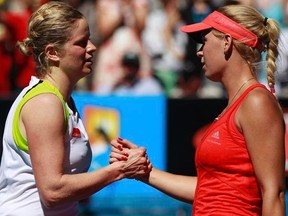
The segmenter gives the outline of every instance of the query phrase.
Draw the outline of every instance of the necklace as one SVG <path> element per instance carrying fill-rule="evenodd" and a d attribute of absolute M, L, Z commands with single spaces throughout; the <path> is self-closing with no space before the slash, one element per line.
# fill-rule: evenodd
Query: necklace
<path fill-rule="evenodd" d="M 232 98 L 230 102 L 231 105 L 237 95 L 240 91 L 250 80 L 254 79 L 254 77 L 253 77 L 251 78 L 250 78 L 245 81 L 244 82 L 240 87 Z"/>
<path fill-rule="evenodd" d="M 255 79 L 253 76 L 252 78 L 250 78 L 243 82 L 243 83 L 237 91 L 232 98 L 230 102 L 227 106 L 215 119 L 216 120 L 218 120 L 222 115 L 228 108 L 233 102 L 236 97 L 241 90 L 250 80 Z"/>

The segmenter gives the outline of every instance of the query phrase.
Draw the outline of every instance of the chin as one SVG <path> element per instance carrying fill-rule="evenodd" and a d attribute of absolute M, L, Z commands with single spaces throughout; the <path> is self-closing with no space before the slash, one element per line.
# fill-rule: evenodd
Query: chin
<path fill-rule="evenodd" d="M 83 69 L 82 73 L 87 75 L 91 73 L 92 73 L 92 68 L 88 67 L 87 67 Z"/>
<path fill-rule="evenodd" d="M 215 82 L 219 82 L 219 78 L 214 74 L 210 74 L 206 73 L 205 74 L 204 73 L 205 77 L 211 81 Z"/>

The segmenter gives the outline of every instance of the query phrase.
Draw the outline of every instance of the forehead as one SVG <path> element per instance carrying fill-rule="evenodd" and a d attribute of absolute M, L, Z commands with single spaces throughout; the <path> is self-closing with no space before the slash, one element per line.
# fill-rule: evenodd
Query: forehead
<path fill-rule="evenodd" d="M 85 36 L 90 35 L 89 28 L 87 21 L 84 19 L 80 19 L 76 21 L 72 27 L 71 32 L 71 38 L 83 37 L 83 35 Z"/>

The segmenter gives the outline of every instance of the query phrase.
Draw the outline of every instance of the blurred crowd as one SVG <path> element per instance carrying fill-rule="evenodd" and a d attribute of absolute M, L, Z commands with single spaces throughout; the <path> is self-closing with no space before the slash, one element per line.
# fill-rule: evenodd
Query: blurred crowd
<path fill-rule="evenodd" d="M 288 37 L 287 0 L 174 0 L 63 0 L 82 12 L 89 22 L 92 42 L 96 45 L 97 49 L 94 59 L 93 70 L 91 74 L 79 82 L 75 91 L 82 91 L 91 92 L 96 95 L 151 95 L 164 94 L 172 98 L 221 98 L 226 97 L 220 84 L 207 80 L 203 75 L 200 59 L 196 56 L 196 52 L 199 47 L 188 35 L 180 32 L 179 27 L 183 25 L 201 21 L 211 12 L 221 6 L 228 4 L 249 4 L 258 9 L 264 16 L 276 19 L 282 28 L 281 39 L 281 51 L 278 61 L 278 72 L 276 76 L 276 92 L 279 97 L 288 98 Z M 28 84 L 30 76 L 34 74 L 35 66 L 32 57 L 26 57 L 20 54 L 16 47 L 16 42 L 24 39 L 27 35 L 26 31 L 28 20 L 32 13 L 38 6 L 50 0 L 0 0 L 0 96 L 9 97 L 18 94 L 20 90 Z M 264 59 L 258 74 L 260 82 L 266 85 L 265 74 L 265 63 Z"/>

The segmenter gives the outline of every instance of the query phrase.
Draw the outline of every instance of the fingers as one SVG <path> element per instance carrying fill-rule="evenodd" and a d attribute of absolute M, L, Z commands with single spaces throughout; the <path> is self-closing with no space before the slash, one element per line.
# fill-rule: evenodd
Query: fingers
<path fill-rule="evenodd" d="M 123 145 L 119 143 L 118 142 L 118 141 L 114 139 L 114 141 L 113 139 L 110 143 L 112 146 L 113 147 L 119 150 L 120 151 L 124 150 L 123 149 Z"/>
<path fill-rule="evenodd" d="M 138 146 L 126 139 L 123 139 L 119 137 L 118 136 L 117 141 L 118 143 L 122 145 L 122 146 L 130 149 L 137 148 L 138 148 Z"/>
<path fill-rule="evenodd" d="M 111 148 L 111 149 L 109 161 L 110 164 L 114 162 L 121 161 L 127 161 L 128 159 L 129 153 L 126 151 L 122 151 L 124 150 L 120 151 L 117 147 L 116 149 L 113 145 Z"/>
<path fill-rule="evenodd" d="M 117 160 L 118 161 L 124 160 L 125 162 L 127 160 L 129 155 L 125 153 L 119 153 L 111 151 L 110 154 L 110 158 L 113 158 Z"/>
<path fill-rule="evenodd" d="M 109 161 L 110 165 L 111 164 L 115 162 L 117 162 L 120 161 L 115 158 L 111 158 L 110 156 Z"/>
<path fill-rule="evenodd" d="M 132 149 L 137 149 L 138 147 L 138 146 L 127 140 L 125 140 L 119 137 L 116 141 L 115 139 L 110 142 L 111 144 L 111 152 L 109 162 L 112 163 L 121 160 L 127 160 L 129 155 L 129 150 Z M 147 150 L 140 147 L 141 151 L 145 152 Z"/>

